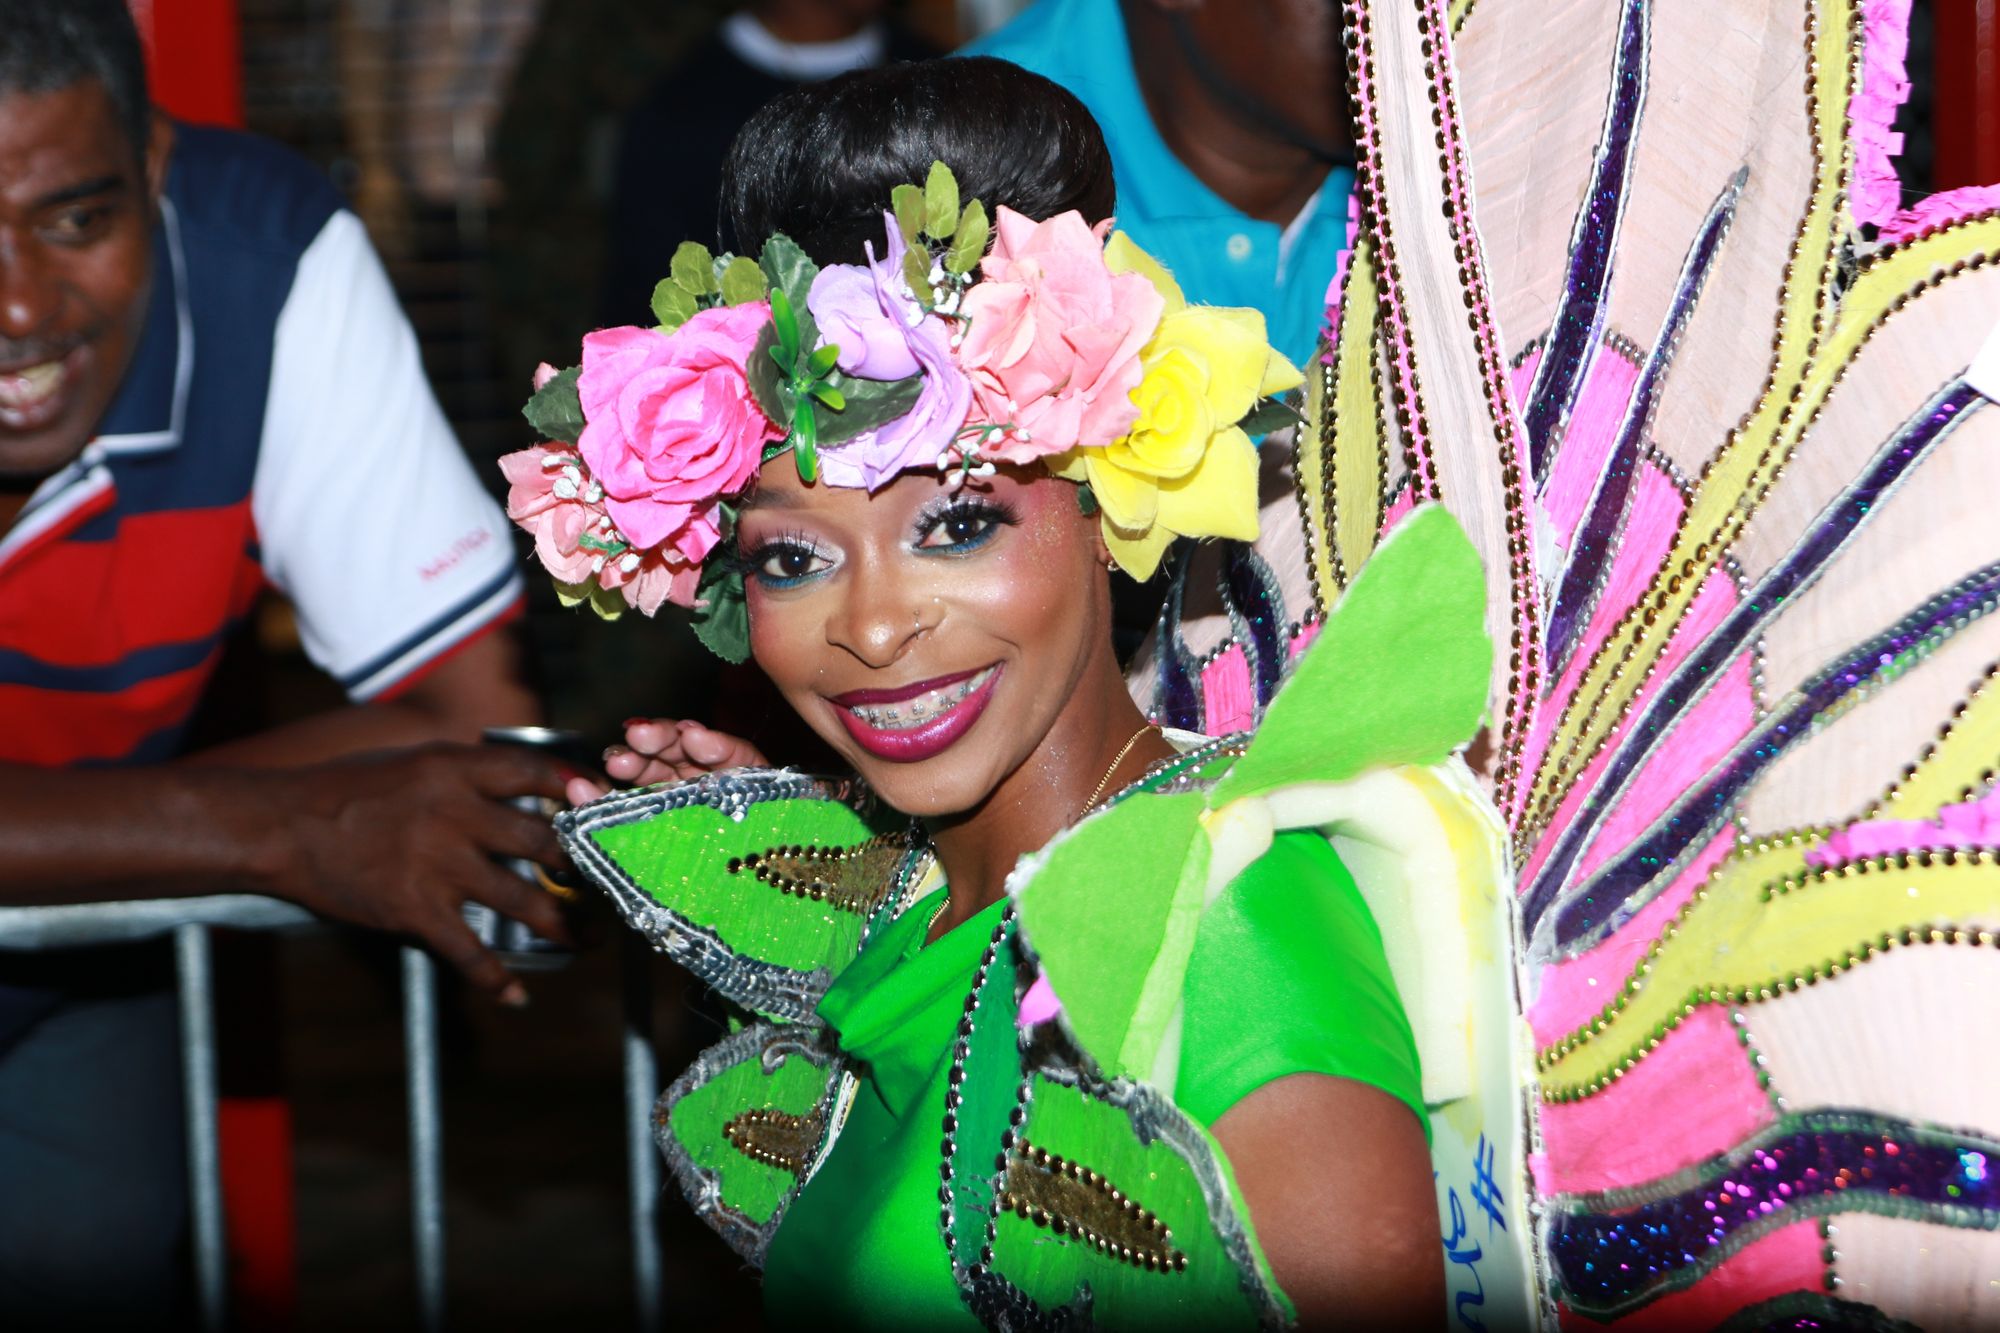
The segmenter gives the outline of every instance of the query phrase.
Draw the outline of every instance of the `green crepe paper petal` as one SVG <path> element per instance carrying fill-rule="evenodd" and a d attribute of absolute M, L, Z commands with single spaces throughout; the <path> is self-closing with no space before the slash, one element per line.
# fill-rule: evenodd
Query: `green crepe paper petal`
<path fill-rule="evenodd" d="M 533 394 L 523 408 L 523 415 L 540 435 L 549 440 L 571 445 L 577 444 L 585 424 L 578 387 L 581 367 L 571 367 L 558 373 Z"/>
<path fill-rule="evenodd" d="M 1191 952 L 1202 906 L 1209 845 L 1198 820 L 1205 805 L 1201 792 L 1170 795 L 1135 794 L 1063 836 L 1016 871 L 1015 896 L 1021 941 L 1036 958 L 1063 1005 L 1062 1019 L 1077 1042 L 1110 1075 L 1146 1079 L 1173 1012 L 1172 996 L 1163 999 L 1155 975 L 1179 977 Z"/>
<path fill-rule="evenodd" d="M 1247 751 L 1208 795 L 1211 808 L 1297 784 L 1343 781 L 1375 767 L 1440 763 L 1474 734 L 1486 711 L 1493 650 L 1484 625 L 1485 584 L 1479 557 L 1455 518 L 1440 504 L 1420 506 L 1384 540 L 1328 615 L 1323 629 L 1269 707 Z"/>

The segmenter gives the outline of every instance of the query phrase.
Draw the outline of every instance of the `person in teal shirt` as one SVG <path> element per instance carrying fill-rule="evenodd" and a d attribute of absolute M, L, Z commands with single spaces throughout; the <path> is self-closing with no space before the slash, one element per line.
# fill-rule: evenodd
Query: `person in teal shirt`
<path fill-rule="evenodd" d="M 1158 0 L 1042 0 L 961 53 L 1000 57 L 1046 77 L 1077 95 L 1097 120 L 1110 147 L 1119 203 L 1118 224 L 1173 272 L 1190 299 L 1208 304 L 1252 307 L 1264 313 L 1271 343 L 1298 365 L 1310 357 L 1322 323 L 1325 293 L 1346 242 L 1353 184 L 1337 8 L 1332 0 L 1238 0 L 1228 5 L 1162 3 Z"/>

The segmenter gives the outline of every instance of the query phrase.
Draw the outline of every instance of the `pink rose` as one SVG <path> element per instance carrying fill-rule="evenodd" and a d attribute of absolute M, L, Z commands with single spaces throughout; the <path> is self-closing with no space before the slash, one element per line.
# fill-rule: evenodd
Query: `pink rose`
<path fill-rule="evenodd" d="M 666 601 L 688 608 L 694 607 L 702 566 L 686 561 L 674 550 L 657 549 L 644 552 L 631 551 L 607 560 L 597 576 L 600 587 L 618 590 L 626 602 L 649 617 Z"/>
<path fill-rule="evenodd" d="M 601 587 L 618 590 L 626 602 L 651 616 L 664 601 L 693 606 L 701 569 L 674 549 L 617 550 L 631 545 L 605 511 L 603 489 L 589 476 L 579 455 L 563 445 L 544 444 L 503 456 L 498 462 L 509 483 L 507 515 L 534 537 L 537 558 L 558 582 L 577 586 L 594 578 Z M 689 525 L 712 545 L 718 536 L 711 517 L 697 514 Z"/>
<path fill-rule="evenodd" d="M 983 280 L 966 292 L 961 312 L 968 322 L 958 361 L 973 383 L 974 422 L 1013 427 L 1009 433 L 982 444 L 981 453 L 1007 462 L 1024 463 L 1082 445 L 1102 446 L 1128 433 L 1138 413 L 1129 396 L 1143 375 L 1139 354 L 1160 323 L 1165 299 L 1142 273 L 1113 274 L 1105 264 L 1101 234 L 1073 210 L 1038 224 L 1003 206 L 997 210 L 995 246 L 982 263 Z"/>
<path fill-rule="evenodd" d="M 556 580 L 573 585 L 590 577 L 595 554 L 580 545 L 584 536 L 594 532 L 601 538 L 610 536 L 611 524 L 603 509 L 601 488 L 593 489 L 577 454 L 562 446 L 540 445 L 503 456 L 498 463 L 510 485 L 507 500 L 507 516 L 534 537 L 536 555 Z"/>
<path fill-rule="evenodd" d="M 648 550 L 671 545 L 686 561 L 700 562 L 717 543 L 716 506 L 721 498 L 740 492 L 757 472 L 764 444 L 783 435 L 758 409 L 745 378 L 745 368 L 770 314 L 768 304 L 759 302 L 702 310 L 672 333 L 623 326 L 586 335 L 578 389 L 586 423 L 578 446 L 592 474 L 603 486 L 607 512 L 634 546 Z"/>

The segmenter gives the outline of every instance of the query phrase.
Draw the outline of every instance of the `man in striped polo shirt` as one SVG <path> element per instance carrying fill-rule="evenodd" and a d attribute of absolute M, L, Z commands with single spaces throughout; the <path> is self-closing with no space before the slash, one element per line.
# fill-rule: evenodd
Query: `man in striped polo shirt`
<path fill-rule="evenodd" d="M 0 904 L 248 890 L 286 897 L 328 916 L 417 936 L 504 1002 L 526 997 L 462 923 L 460 904 L 472 898 L 560 936 L 552 902 L 494 864 L 494 855 L 558 856 L 547 825 L 502 803 L 515 794 L 563 794 L 555 766 L 527 752 L 419 744 L 476 739 L 482 725 L 534 721 L 537 704 L 519 683 L 509 636 L 490 632 L 518 610 L 520 589 L 506 524 L 465 461 L 423 378 L 414 340 L 358 221 L 305 163 L 247 136 L 174 126 L 149 109 L 139 42 L 121 0 L 9 0 L 0 29 Z M 88 1325 L 169 1321 L 183 1220 L 173 999 L 149 957 L 89 951 L 0 957 L 0 1312 Z M 267 583 L 292 597 L 308 654 L 345 686 L 355 706 L 203 756 L 183 755 L 183 734 L 228 633 Z"/>

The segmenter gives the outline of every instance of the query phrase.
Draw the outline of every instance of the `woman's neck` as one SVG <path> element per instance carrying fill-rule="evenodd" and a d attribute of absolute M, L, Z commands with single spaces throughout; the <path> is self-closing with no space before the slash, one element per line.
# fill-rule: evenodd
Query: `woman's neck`
<path fill-rule="evenodd" d="M 1133 703 L 1110 657 L 1107 642 L 1103 665 L 1086 673 L 1086 679 L 1031 756 L 975 810 L 930 824 L 931 837 L 950 890 L 947 904 L 933 923 L 928 938 L 936 938 L 1004 897 L 1006 880 L 1021 856 L 1041 848 L 1084 814 L 1174 752 Z"/>

